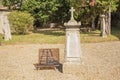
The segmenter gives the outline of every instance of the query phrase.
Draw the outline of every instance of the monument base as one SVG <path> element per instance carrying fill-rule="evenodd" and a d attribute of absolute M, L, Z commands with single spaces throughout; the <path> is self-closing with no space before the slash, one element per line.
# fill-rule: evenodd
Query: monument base
<path fill-rule="evenodd" d="M 81 69 L 82 65 L 80 62 L 64 62 L 63 65 L 63 73 L 71 74 L 75 74 L 80 73 L 82 68 Z"/>

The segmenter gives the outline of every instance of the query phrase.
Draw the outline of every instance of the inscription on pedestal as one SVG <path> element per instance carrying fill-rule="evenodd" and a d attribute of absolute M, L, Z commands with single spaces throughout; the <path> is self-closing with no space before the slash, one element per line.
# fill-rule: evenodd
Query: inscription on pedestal
<path fill-rule="evenodd" d="M 81 51 L 80 46 L 80 38 L 79 31 L 67 31 L 66 34 L 66 57 L 65 61 L 70 62 L 80 62 L 80 55 Z"/>

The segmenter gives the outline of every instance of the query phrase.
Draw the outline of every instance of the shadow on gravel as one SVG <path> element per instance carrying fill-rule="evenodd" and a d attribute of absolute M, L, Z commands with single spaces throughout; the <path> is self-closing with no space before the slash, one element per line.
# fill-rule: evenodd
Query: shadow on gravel
<path fill-rule="evenodd" d="M 35 66 L 35 70 L 49 70 L 53 69 L 56 70 L 56 68 L 59 72 L 63 73 L 63 65 L 59 63 L 59 66 L 45 66 L 45 65 L 40 67 L 40 65 L 38 64 L 32 64 Z"/>
<path fill-rule="evenodd" d="M 48 35 L 60 36 L 64 36 L 65 34 L 65 30 L 63 29 L 51 29 L 47 28 L 49 29 L 38 29 L 33 33 L 38 33 Z"/>

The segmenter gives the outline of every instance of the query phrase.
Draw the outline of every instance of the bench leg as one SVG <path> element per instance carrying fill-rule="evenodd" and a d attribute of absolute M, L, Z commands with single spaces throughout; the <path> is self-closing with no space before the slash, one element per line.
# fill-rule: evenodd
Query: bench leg
<path fill-rule="evenodd" d="M 40 67 L 36 67 L 37 70 L 40 70 Z"/>

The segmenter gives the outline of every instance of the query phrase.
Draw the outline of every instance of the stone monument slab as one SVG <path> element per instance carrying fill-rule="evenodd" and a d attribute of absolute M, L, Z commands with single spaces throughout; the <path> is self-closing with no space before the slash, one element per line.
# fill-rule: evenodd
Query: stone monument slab
<path fill-rule="evenodd" d="M 67 30 L 66 33 L 66 56 L 65 61 L 68 62 L 80 62 L 80 55 L 81 51 L 80 46 L 80 39 L 79 30 Z"/>

